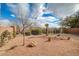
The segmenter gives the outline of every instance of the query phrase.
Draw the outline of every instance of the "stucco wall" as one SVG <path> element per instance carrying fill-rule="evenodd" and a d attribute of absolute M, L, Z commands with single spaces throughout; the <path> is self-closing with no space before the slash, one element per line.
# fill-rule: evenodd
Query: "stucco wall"
<path fill-rule="evenodd" d="M 79 28 L 72 28 L 64 30 L 68 33 L 77 34 L 79 34 Z"/>

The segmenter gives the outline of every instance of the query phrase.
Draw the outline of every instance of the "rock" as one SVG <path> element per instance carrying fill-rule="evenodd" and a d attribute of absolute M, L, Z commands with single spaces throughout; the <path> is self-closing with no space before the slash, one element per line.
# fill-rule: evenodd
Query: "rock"
<path fill-rule="evenodd" d="M 72 38 L 68 37 L 67 40 L 70 40 Z"/>
<path fill-rule="evenodd" d="M 51 41 L 51 37 L 48 37 L 48 40 L 45 42 L 50 42 Z"/>
<path fill-rule="evenodd" d="M 32 43 L 31 43 L 26 46 L 28 47 L 32 47 L 36 46 Z"/>
<path fill-rule="evenodd" d="M 60 38 L 60 40 L 65 40 L 62 38 Z"/>
<path fill-rule="evenodd" d="M 30 43 L 26 46 L 29 47 L 35 47 L 36 45 L 34 41 Z"/>
<path fill-rule="evenodd" d="M 56 35 L 59 36 L 60 36 L 60 34 Z"/>

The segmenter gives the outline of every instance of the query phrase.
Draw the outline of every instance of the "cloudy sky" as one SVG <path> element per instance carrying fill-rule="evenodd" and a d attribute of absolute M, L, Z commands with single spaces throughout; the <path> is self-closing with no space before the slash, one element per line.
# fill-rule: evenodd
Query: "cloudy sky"
<path fill-rule="evenodd" d="M 10 22 L 15 21 L 17 20 L 17 16 L 20 16 L 18 9 L 19 8 L 21 8 L 22 9 L 23 17 L 25 17 L 31 20 L 32 21 L 36 21 L 37 23 L 38 24 L 40 25 L 38 26 L 42 25 L 40 26 L 44 26 L 45 23 L 48 23 L 50 27 L 59 27 L 59 19 L 62 18 L 63 18 L 72 14 L 79 10 L 79 4 L 75 3 L 77 4 L 73 3 L 75 4 L 69 3 L 70 4 L 66 3 L 33 3 L 19 4 L 15 3 L 17 4 L 14 3 L 10 4 L 12 3 L 6 4 L 8 3 L 3 3 L 1 4 L 0 5 L 0 21 L 4 22 L 5 23 L 10 23 L 8 22 L 12 23 Z"/>

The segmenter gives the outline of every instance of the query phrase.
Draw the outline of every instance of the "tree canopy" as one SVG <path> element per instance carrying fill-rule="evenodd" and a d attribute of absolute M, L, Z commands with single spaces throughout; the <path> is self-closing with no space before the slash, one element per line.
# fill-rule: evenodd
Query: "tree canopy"
<path fill-rule="evenodd" d="M 76 13 L 76 14 L 66 17 L 65 19 L 61 21 L 61 23 L 64 27 L 75 28 L 79 28 L 79 11 L 77 12 Z"/>

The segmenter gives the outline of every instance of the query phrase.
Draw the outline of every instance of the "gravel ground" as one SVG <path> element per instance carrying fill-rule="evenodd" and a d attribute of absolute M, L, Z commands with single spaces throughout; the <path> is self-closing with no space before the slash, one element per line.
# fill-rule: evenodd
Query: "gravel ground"
<path fill-rule="evenodd" d="M 5 56 L 3 55 L 10 56 L 79 56 L 79 39 L 78 41 L 79 37 L 78 36 L 69 34 L 62 34 L 61 37 L 63 37 L 64 40 L 57 39 L 53 38 L 50 42 L 45 42 L 47 41 L 47 37 L 43 35 L 31 36 L 26 36 L 25 44 L 26 43 L 23 47 L 22 44 L 22 35 L 18 35 L 16 38 L 11 40 L 2 47 L 0 49 L 0 55 Z M 36 46 L 32 47 L 27 47 L 28 44 L 32 44 L 32 43 Z M 70 36 L 70 40 L 66 40 L 68 36 L 69 38 Z M 55 35 L 50 36 L 53 37 L 57 35 Z"/>

